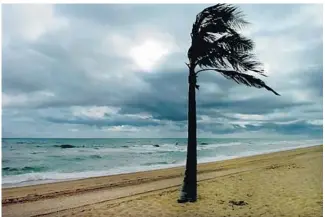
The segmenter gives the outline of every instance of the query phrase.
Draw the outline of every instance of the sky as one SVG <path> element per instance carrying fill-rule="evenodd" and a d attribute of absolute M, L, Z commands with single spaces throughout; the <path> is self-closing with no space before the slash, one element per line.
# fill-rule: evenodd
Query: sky
<path fill-rule="evenodd" d="M 191 43 L 190 33 L 196 14 L 208 6 L 199 4 L 187 5 L 112 5 L 108 4 L 98 5 L 49 5 L 14 5 L 7 4 L 2 7 L 2 137 L 79 138 L 110 138 L 139 137 L 137 138 L 187 137 L 187 98 L 188 86 L 187 51 Z M 262 79 L 282 96 L 276 96 L 267 90 L 243 86 L 229 80 L 214 72 L 201 72 L 197 80 L 201 90 L 197 91 L 197 126 L 198 138 L 260 138 L 288 137 L 321 138 L 323 125 L 323 52 L 323 13 L 321 4 L 286 5 L 282 4 L 242 4 L 238 6 L 250 23 L 241 33 L 254 40 L 256 57 L 263 63 L 268 77 Z"/>

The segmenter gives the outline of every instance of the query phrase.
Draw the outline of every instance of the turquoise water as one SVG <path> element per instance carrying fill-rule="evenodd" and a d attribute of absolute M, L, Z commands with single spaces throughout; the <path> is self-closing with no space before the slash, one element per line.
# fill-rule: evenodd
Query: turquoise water
<path fill-rule="evenodd" d="M 2 179 L 3 187 L 17 186 L 82 178 L 141 171 L 185 165 L 186 151 L 186 139 L 2 139 Z M 322 139 L 299 140 L 261 139 L 198 139 L 198 162 L 201 163 L 228 159 L 296 148 L 322 144 Z"/>

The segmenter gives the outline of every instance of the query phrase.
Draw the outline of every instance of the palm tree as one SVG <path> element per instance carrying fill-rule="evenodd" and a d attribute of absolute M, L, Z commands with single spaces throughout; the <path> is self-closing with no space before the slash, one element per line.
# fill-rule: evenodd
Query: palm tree
<path fill-rule="evenodd" d="M 243 36 L 238 31 L 248 23 L 244 20 L 241 12 L 234 6 L 226 4 L 217 4 L 217 5 L 206 8 L 196 16 L 196 20 L 193 25 L 191 35 L 192 43 L 188 51 L 189 63 L 186 63 L 189 69 L 189 88 L 188 97 L 189 101 L 188 105 L 188 136 L 187 157 L 185 174 L 182 188 L 180 196 L 179 203 L 188 202 L 195 202 L 197 199 L 197 139 L 196 130 L 197 126 L 196 121 L 196 89 L 200 89 L 197 83 L 197 77 L 199 72 L 211 70 L 219 73 L 228 79 L 233 80 L 238 83 L 257 88 L 263 88 L 276 94 L 280 95 L 268 86 L 261 80 L 247 73 L 253 72 L 260 75 L 265 76 L 260 62 L 257 61 L 252 53 L 254 45 L 253 41 Z M 196 71 L 196 67 L 200 68 Z"/>

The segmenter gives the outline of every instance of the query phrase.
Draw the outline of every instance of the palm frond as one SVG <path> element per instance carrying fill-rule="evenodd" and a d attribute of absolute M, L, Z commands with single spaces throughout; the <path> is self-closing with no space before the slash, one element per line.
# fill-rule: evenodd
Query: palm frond
<path fill-rule="evenodd" d="M 220 33 L 233 30 L 231 29 L 239 29 L 249 23 L 243 19 L 243 15 L 235 6 L 226 4 L 218 4 L 213 6 L 212 6 L 205 9 L 200 13 L 196 16 L 196 20 L 193 26 L 191 35 L 195 37 L 201 32 L 205 32 Z"/>
<path fill-rule="evenodd" d="M 280 96 L 280 94 L 279 94 L 270 87 L 265 84 L 265 82 L 251 75 L 246 74 L 234 71 L 221 70 L 217 69 L 210 69 L 216 71 L 222 74 L 225 78 L 233 80 L 237 83 L 239 84 L 243 84 L 247 86 L 258 88 L 264 88 L 267 90 L 272 92 L 276 95 Z"/>
<path fill-rule="evenodd" d="M 223 48 L 232 52 L 240 52 L 249 51 L 253 50 L 254 46 L 254 42 L 252 40 L 245 37 L 237 33 L 232 33 L 234 34 L 227 34 L 219 38 L 213 42 L 213 43 L 223 47 Z"/>
<path fill-rule="evenodd" d="M 191 55 L 196 59 L 195 64 L 201 67 L 201 68 L 206 67 L 223 68 L 221 69 L 231 70 L 231 69 L 244 72 L 248 71 L 252 71 L 260 74 L 264 76 L 264 70 L 262 69 L 262 65 L 251 52 L 245 51 L 250 48 L 239 48 L 236 50 L 231 48 L 225 47 L 217 43 L 212 46 L 206 43 L 202 43 L 200 47 L 195 51 L 195 55 Z M 242 45 L 238 44 L 237 46 L 245 46 L 247 45 Z M 251 46 L 250 44 L 246 46 Z"/>
<path fill-rule="evenodd" d="M 264 88 L 279 96 L 273 89 L 268 86 L 261 80 L 251 75 L 247 74 L 249 72 L 254 72 L 264 76 L 264 71 L 262 65 L 257 59 L 253 53 L 254 43 L 251 39 L 247 38 L 237 31 L 249 23 L 245 21 L 242 13 L 234 6 L 226 4 L 218 4 L 207 8 L 197 15 L 191 33 L 192 43 L 188 51 L 188 57 L 192 68 L 198 66 L 202 69 L 198 71 L 203 71 L 211 69 L 219 72 L 228 79 L 231 79 L 238 83 L 259 88 Z"/>
<path fill-rule="evenodd" d="M 226 4 L 219 4 L 207 8 L 198 14 L 191 33 L 192 39 L 192 44 L 188 52 L 188 57 L 192 64 L 201 66 L 219 67 L 221 66 L 225 68 L 233 67 L 233 69 L 246 71 L 251 69 L 262 74 L 261 70 L 256 69 L 255 65 L 259 65 L 256 61 L 250 60 L 241 54 L 249 53 L 254 47 L 253 41 L 239 34 L 235 31 L 238 27 L 247 23 L 243 18 L 242 13 L 234 6 Z"/>

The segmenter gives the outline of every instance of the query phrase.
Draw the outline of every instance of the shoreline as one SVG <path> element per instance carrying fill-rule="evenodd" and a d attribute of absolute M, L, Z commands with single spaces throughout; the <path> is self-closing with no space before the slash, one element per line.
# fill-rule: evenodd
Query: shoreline
<path fill-rule="evenodd" d="M 162 180 L 168 178 L 184 177 L 184 166 L 176 167 L 146 171 L 142 171 L 130 173 L 110 175 L 106 176 L 92 177 L 74 180 L 66 180 L 58 182 L 37 184 L 33 185 L 14 187 L 6 188 L 2 188 L 3 195 L 2 200 L 2 204 L 19 203 L 29 201 L 33 201 L 38 199 L 39 194 L 28 194 L 24 196 L 19 196 L 31 190 L 39 192 L 41 191 L 42 199 L 85 192 L 98 190 L 108 188 L 119 187 Z M 202 163 L 198 164 L 198 175 L 217 170 L 215 167 L 221 166 L 220 170 L 224 169 L 222 165 L 227 165 L 228 167 L 235 166 L 240 162 L 249 163 L 258 159 L 267 159 L 270 157 L 275 157 L 278 155 L 282 155 L 312 149 L 316 149 L 324 145 L 315 145 L 317 146 L 312 146 L 287 150 L 262 154 L 212 162 Z M 66 186 L 78 186 L 71 189 L 64 187 Z M 87 187 L 80 188 L 80 184 Z M 54 193 L 50 189 L 56 189 Z M 212 165 L 214 169 L 210 169 Z"/>
<path fill-rule="evenodd" d="M 171 169 L 183 168 L 185 167 L 185 163 L 178 163 L 177 165 L 173 164 L 169 165 L 165 165 L 157 168 L 151 168 L 143 170 L 140 170 L 122 173 L 114 172 L 116 173 L 111 173 L 107 172 L 105 175 L 105 171 L 95 171 L 102 174 L 92 176 L 88 176 L 64 179 L 55 179 L 26 181 L 15 183 L 10 183 L 2 184 L 2 189 L 8 189 L 13 188 L 33 186 L 59 183 L 64 182 L 69 182 L 74 181 L 94 178 L 98 178 L 110 176 L 123 175 L 138 173 L 145 172 L 150 172 L 158 170 Z M 243 158 L 262 155 L 275 153 L 284 151 L 288 151 L 297 149 L 304 148 L 319 146 L 320 145 L 299 145 L 301 146 L 288 147 L 279 149 L 269 150 L 258 153 L 239 155 L 241 156 L 230 156 L 226 158 L 223 158 L 219 160 L 206 161 L 200 162 L 199 158 L 198 160 L 198 165 L 203 164 L 220 162 L 230 160 Z M 88 171 L 84 171 L 82 172 L 77 172 L 79 173 L 90 172 Z M 73 174 L 73 172 L 71 173 L 65 173 L 68 174 Z M 22 174 L 20 175 L 24 175 L 26 174 Z"/>
<path fill-rule="evenodd" d="M 250 216 L 313 216 L 317 217 L 322 215 L 322 167 L 323 145 L 310 147 L 221 161 L 210 163 L 203 163 L 198 165 L 198 202 L 193 204 L 185 204 L 181 205 L 176 202 L 183 179 L 184 167 L 173 168 L 119 175 L 83 179 L 79 180 L 12 188 L 2 189 L 2 215 L 7 217 L 30 216 L 116 216 L 124 217 L 147 216 L 156 216 L 162 214 L 166 216 L 186 216 L 190 213 L 197 216 L 213 216 L 218 213 L 222 216 Z M 227 205 L 235 199 L 238 201 L 242 200 L 248 203 L 244 207 L 234 208 L 234 205 Z M 270 214 L 265 214 L 267 210 Z"/>

